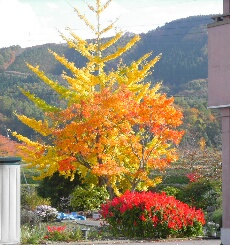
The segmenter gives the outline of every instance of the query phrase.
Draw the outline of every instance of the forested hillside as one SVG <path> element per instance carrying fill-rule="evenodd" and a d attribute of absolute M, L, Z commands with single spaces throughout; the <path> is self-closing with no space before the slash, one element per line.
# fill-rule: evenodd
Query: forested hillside
<path fill-rule="evenodd" d="M 18 57 L 23 51 L 23 49 L 19 46 L 12 46 L 8 48 L 4 48 L 0 49 L 0 70 L 1 72 L 7 70 L 10 65 L 15 62 L 16 57 Z"/>
<path fill-rule="evenodd" d="M 198 139 L 203 136 L 209 145 L 220 146 L 220 127 L 216 111 L 207 110 L 207 30 L 206 25 L 212 22 L 211 16 L 195 16 L 183 19 L 175 20 L 145 34 L 141 34 L 141 41 L 123 57 L 123 62 L 128 65 L 134 60 L 136 60 L 144 54 L 153 51 L 154 56 L 162 52 L 162 58 L 156 65 L 153 73 L 147 78 L 154 83 L 158 81 L 163 81 L 163 86 L 162 91 L 174 96 L 178 105 L 183 108 L 185 117 L 183 127 L 188 132 L 183 142 L 194 138 Z M 23 49 L 18 46 L 13 46 L 8 48 L 0 49 L 0 88 L 1 92 L 0 99 L 0 134 L 6 135 L 6 128 L 19 131 L 23 134 L 32 137 L 36 137 L 33 132 L 23 125 L 19 123 L 13 113 L 14 111 L 21 112 L 30 117 L 41 118 L 41 112 L 30 102 L 23 96 L 18 87 L 22 87 L 34 92 L 45 99 L 60 104 L 61 100 L 57 96 L 53 94 L 27 69 L 25 62 L 41 66 L 39 67 L 51 76 L 57 79 L 64 69 L 53 57 L 48 51 L 49 48 L 60 54 L 64 54 L 69 60 L 73 62 L 79 67 L 85 66 L 85 59 L 80 54 L 73 50 L 68 48 L 65 44 L 47 44 Z M 115 49 L 123 43 L 125 44 L 132 34 L 128 32 L 115 47 L 110 48 Z M 109 68 L 116 67 L 119 61 L 109 63 Z"/>
<path fill-rule="evenodd" d="M 161 28 L 151 31 L 143 36 L 143 40 L 141 49 L 149 51 L 153 50 L 156 53 L 162 53 L 162 57 L 161 62 L 158 63 L 153 74 L 153 78 L 157 80 L 163 80 L 165 84 L 169 85 L 171 87 L 177 87 L 190 81 L 196 79 L 207 78 L 207 24 L 211 22 L 211 16 L 197 16 L 195 17 L 191 17 L 184 19 L 176 20 L 167 24 Z"/>
<path fill-rule="evenodd" d="M 152 52 L 156 55 L 162 52 L 162 59 L 156 66 L 153 74 L 150 80 L 163 80 L 165 85 L 174 86 L 178 86 L 194 79 L 207 78 L 207 24 L 212 22 L 211 16 L 195 16 L 181 19 L 180 19 L 167 23 L 163 26 L 149 32 L 145 34 L 141 34 L 141 41 L 123 57 L 124 63 L 129 64 L 147 52 Z M 23 49 L 18 46 L 0 49 L 0 69 L 3 71 L 8 71 L 29 72 L 25 65 L 25 62 L 39 65 L 45 72 L 54 73 L 59 76 L 63 69 L 48 52 L 49 48 L 60 54 L 64 54 L 71 61 L 75 62 L 78 66 L 82 67 L 86 60 L 79 54 L 70 49 L 64 44 L 46 44 L 44 45 Z M 132 35 L 131 33 L 127 33 L 116 46 L 111 47 L 112 50 L 123 43 L 127 43 L 127 41 Z M 115 67 L 118 61 L 112 63 L 111 66 Z"/>

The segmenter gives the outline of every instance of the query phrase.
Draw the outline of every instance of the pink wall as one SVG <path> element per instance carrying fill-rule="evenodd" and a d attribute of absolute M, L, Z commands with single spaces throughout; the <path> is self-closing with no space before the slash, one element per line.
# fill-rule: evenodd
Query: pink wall
<path fill-rule="evenodd" d="M 222 120 L 222 197 L 223 219 L 221 231 L 221 244 L 226 245 L 230 245 L 230 12 L 230 0 L 223 0 L 223 15 L 217 16 L 214 18 L 216 22 L 208 25 L 208 106 L 220 108 Z"/>
<path fill-rule="evenodd" d="M 230 1 L 228 0 L 223 0 L 223 14 L 228 14 L 230 11 Z"/>
<path fill-rule="evenodd" d="M 230 20 L 228 19 L 221 21 L 213 23 L 215 24 L 210 24 L 208 30 L 208 79 L 208 106 L 213 106 L 230 105 Z"/>

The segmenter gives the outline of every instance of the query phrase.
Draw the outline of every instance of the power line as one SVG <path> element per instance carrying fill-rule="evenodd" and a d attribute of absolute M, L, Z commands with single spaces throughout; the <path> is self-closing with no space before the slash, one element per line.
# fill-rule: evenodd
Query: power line
<path fill-rule="evenodd" d="M 153 30 L 149 30 L 149 32 L 153 31 L 154 32 L 155 30 L 155 33 L 148 35 L 148 31 L 147 33 L 139 33 L 145 35 L 145 37 L 153 37 L 170 36 L 174 36 L 183 35 L 187 34 L 192 35 L 198 34 L 205 33 L 205 31 L 197 31 L 186 33 L 162 34 L 157 34 L 156 31 L 158 31 L 155 29 L 151 29 Z M 176 30 L 187 29 L 204 27 L 204 28 L 208 26 L 204 24 L 202 25 L 185 26 L 177 27 L 160 27 L 159 31 L 170 30 Z M 47 39 L 33 39 L 29 38 L 31 39 L 27 41 L 29 42 L 36 41 L 41 42 L 50 41 Z M 42 35 L 41 34 L 45 35 L 47 33 L 45 32 L 34 33 Z M 175 23 L 183 23 L 185 22 L 183 21 L 179 21 Z M 75 30 L 84 30 L 82 29 L 72 29 Z M 195 22 L 193 21 L 185 21 L 186 22 Z M 169 22 L 170 25 L 173 22 Z M 199 21 L 204 21 L 202 20 L 196 20 Z M 144 26 L 146 25 L 141 25 Z M 133 26 L 128 26 L 131 27 Z M 20 39 L 23 40 L 25 39 Z M 10 39 L 9 41 L 11 41 Z M 60 44 L 60 41 L 59 42 Z"/>
<path fill-rule="evenodd" d="M 178 23 L 178 24 L 182 23 L 186 23 L 203 22 L 209 20 L 210 20 L 210 23 L 213 22 L 212 18 L 210 18 L 215 15 L 210 14 L 212 15 L 207 15 L 210 16 L 210 17 L 199 19 L 195 19 L 191 20 L 191 18 L 201 17 L 202 16 L 207 16 L 205 15 L 191 16 L 183 18 L 181 18 L 177 20 L 173 20 L 169 22 L 167 22 L 163 25 L 158 27 L 163 28 L 164 26 L 173 24 Z M 153 23 L 146 25 L 147 24 L 137 25 L 125 25 L 121 27 L 136 27 L 140 26 L 142 27 L 154 25 L 155 26 L 159 25 L 159 23 Z M 70 28 L 71 30 L 76 31 L 82 31 L 86 29 L 84 28 Z M 40 34 L 38 35 L 45 34 L 49 34 L 49 32 L 33 32 L 33 34 Z M 186 28 L 186 26 L 184 27 L 177 27 L 178 29 L 182 28 Z M 197 25 L 195 26 L 187 26 L 190 27 L 197 27 Z M 165 29 L 172 29 L 168 27 L 167 28 L 165 27 Z M 11 29 L 13 32 L 13 28 L 8 28 Z M 54 29 L 58 30 L 57 29 L 56 26 Z M 65 30 L 65 28 L 62 29 Z M 184 20 L 187 19 L 189 20 Z M 154 30 L 153 28 L 152 30 Z"/>
<path fill-rule="evenodd" d="M 148 33 L 144 34 L 146 33 L 143 34 L 144 33 L 139 33 L 144 35 L 146 35 L 144 36 L 148 38 L 155 37 L 171 36 L 189 35 L 192 35 L 203 34 L 201 33 L 206 34 L 206 32 L 204 31 L 197 31 L 195 32 L 182 33 L 166 34 L 156 34 L 148 35 Z M 45 42 L 47 41 L 48 42 L 50 42 L 50 40 L 46 39 L 31 39 L 29 40 L 27 41 L 29 42 L 37 41 L 39 42 L 43 42 L 41 41 Z M 60 44 L 61 44 L 60 40 L 59 43 Z M 52 43 L 54 42 L 53 40 Z M 89 39 L 91 39 L 90 37 Z M 49 43 L 45 43 L 47 44 Z"/>

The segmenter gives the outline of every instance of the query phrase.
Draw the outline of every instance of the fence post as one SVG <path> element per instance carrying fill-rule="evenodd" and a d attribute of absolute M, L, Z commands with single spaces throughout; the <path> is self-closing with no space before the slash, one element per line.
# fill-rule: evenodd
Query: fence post
<path fill-rule="evenodd" d="M 21 158 L 17 157 L 0 157 L 0 244 L 20 244 L 20 164 Z"/>

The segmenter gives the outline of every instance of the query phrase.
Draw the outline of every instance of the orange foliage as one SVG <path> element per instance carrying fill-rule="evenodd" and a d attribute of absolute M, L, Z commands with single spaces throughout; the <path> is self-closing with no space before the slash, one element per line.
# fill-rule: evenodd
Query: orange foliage
<path fill-rule="evenodd" d="M 143 172 L 146 177 L 151 169 L 161 169 L 167 166 L 171 162 L 177 159 L 174 149 L 170 147 L 170 144 L 178 144 L 184 132 L 177 131 L 176 127 L 182 123 L 182 113 L 173 106 L 173 98 L 167 99 L 165 95 L 158 95 L 157 98 L 152 98 L 146 94 L 141 101 L 135 101 L 135 94 L 124 87 L 122 87 L 114 92 L 111 88 L 106 88 L 99 92 L 95 93 L 93 97 L 87 100 L 82 101 L 78 104 L 74 104 L 65 110 L 54 114 L 50 114 L 51 118 L 61 124 L 53 131 L 54 140 L 54 144 L 60 156 L 67 156 L 64 160 L 59 160 L 59 171 L 64 172 L 73 171 L 77 171 L 79 164 L 85 167 L 97 176 L 113 176 L 124 175 L 133 181 L 131 185 L 135 185 L 143 179 Z M 148 180 L 147 176 L 144 180 Z"/>
<path fill-rule="evenodd" d="M 16 141 L 11 140 L 7 137 L 0 135 L 0 156 L 6 157 L 7 156 L 13 156 L 17 155 L 18 151 L 17 153 L 17 147 L 18 143 L 14 142 Z"/>

